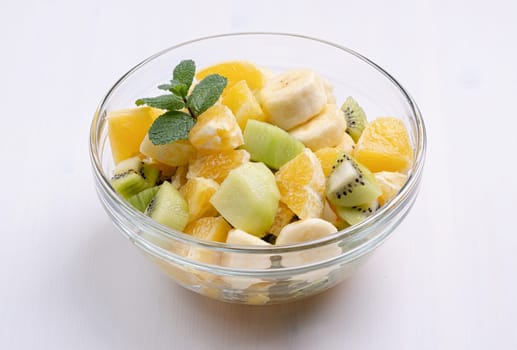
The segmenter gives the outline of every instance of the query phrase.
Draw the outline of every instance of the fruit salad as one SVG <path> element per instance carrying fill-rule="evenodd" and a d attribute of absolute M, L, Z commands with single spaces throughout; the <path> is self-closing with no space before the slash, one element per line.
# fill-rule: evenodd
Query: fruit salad
<path fill-rule="evenodd" d="M 194 61 L 184 60 L 175 67 L 170 81 L 157 87 L 165 94 L 136 100 L 136 107 L 110 112 L 108 116 L 109 139 L 115 165 L 111 180 L 112 187 L 135 208 L 161 224 L 201 239 L 240 245 L 287 245 L 320 238 L 361 222 L 392 199 L 406 182 L 413 159 L 413 151 L 407 129 L 402 121 L 394 117 L 379 117 L 369 120 L 360 104 L 352 97 L 334 97 L 332 86 L 313 69 L 297 69 L 275 72 L 246 61 L 223 62 L 197 71 Z"/>

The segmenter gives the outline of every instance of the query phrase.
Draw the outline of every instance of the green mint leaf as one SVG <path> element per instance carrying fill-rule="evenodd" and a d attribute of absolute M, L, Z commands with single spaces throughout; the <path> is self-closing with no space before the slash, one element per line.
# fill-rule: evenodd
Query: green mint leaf
<path fill-rule="evenodd" d="M 173 87 L 174 89 L 174 85 L 170 84 L 162 84 L 158 86 L 158 89 L 166 91 L 170 91 Z"/>
<path fill-rule="evenodd" d="M 187 140 L 189 133 L 196 121 L 188 114 L 178 111 L 170 111 L 161 115 L 154 121 L 149 130 L 149 138 L 154 145 L 163 145 L 179 140 Z"/>
<path fill-rule="evenodd" d="M 194 78 L 196 69 L 195 64 L 193 60 L 183 60 L 174 68 L 173 75 L 173 81 L 176 81 L 187 86 L 187 92 L 191 85 Z M 184 97 L 187 94 L 185 93 Z"/>
<path fill-rule="evenodd" d="M 213 74 L 206 77 L 198 84 L 197 84 L 188 98 L 187 107 L 191 110 L 195 117 L 197 117 L 213 105 L 219 98 L 227 84 L 227 79 L 217 74 Z"/>
<path fill-rule="evenodd" d="M 146 105 L 157 108 L 161 109 L 172 110 L 177 110 L 182 109 L 185 105 L 181 97 L 173 94 L 168 95 L 163 95 L 155 97 L 149 98 L 145 98 L 139 99 L 135 102 L 137 106 Z"/>
<path fill-rule="evenodd" d="M 167 84 L 162 84 L 157 87 L 162 90 L 169 91 L 181 97 L 182 98 L 186 97 L 186 96 L 188 92 L 188 86 L 175 80 L 171 80 L 171 82 Z"/>
<path fill-rule="evenodd" d="M 184 98 L 187 96 L 188 90 L 189 89 L 188 86 L 182 83 L 178 83 L 170 89 L 170 91 L 183 98 Z"/>

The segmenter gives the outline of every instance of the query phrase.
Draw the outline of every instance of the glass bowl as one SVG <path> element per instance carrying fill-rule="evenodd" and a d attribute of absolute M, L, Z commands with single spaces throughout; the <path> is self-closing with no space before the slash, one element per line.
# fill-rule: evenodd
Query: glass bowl
<path fill-rule="evenodd" d="M 297 300 L 323 291 L 346 279 L 391 233 L 407 215 L 417 196 L 424 163 L 426 140 L 424 124 L 416 103 L 396 80 L 376 64 L 352 50 L 326 41 L 298 35 L 274 33 L 236 33 L 202 38 L 171 47 L 150 57 L 134 67 L 117 81 L 102 100 L 93 118 L 90 134 L 90 150 L 94 179 L 99 198 L 106 211 L 120 231 L 175 281 L 186 288 L 221 301 L 248 304 L 271 304 Z M 363 107 L 370 119 L 380 116 L 396 116 L 404 122 L 408 129 L 414 150 L 414 161 L 409 173 L 408 181 L 397 195 L 374 214 L 361 223 L 315 241 L 283 246 L 240 246 L 204 241 L 160 225 L 133 208 L 114 191 L 109 180 L 114 165 L 107 136 L 107 112 L 134 106 L 134 101 L 140 97 L 158 95 L 157 86 L 169 79 L 174 66 L 184 59 L 194 59 L 198 68 L 228 60 L 247 60 L 276 71 L 300 67 L 312 68 L 326 78 L 333 86 L 338 103 L 342 103 L 347 96 L 353 96 Z"/>

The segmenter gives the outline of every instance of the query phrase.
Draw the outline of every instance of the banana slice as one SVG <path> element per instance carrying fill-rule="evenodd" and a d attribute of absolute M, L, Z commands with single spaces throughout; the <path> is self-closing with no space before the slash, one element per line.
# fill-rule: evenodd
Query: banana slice
<path fill-rule="evenodd" d="M 221 263 L 222 266 L 237 268 L 262 269 L 270 268 L 271 264 L 270 259 L 266 256 L 255 254 L 249 254 L 226 252 L 222 254 Z M 244 245 L 253 245 L 270 246 L 270 244 L 257 237 L 239 229 L 233 229 L 228 232 L 226 243 Z M 225 276 L 223 280 L 234 288 L 244 290 L 253 284 L 263 282 L 262 280 L 257 278 Z"/>
<path fill-rule="evenodd" d="M 333 94 L 333 87 L 327 80 L 322 78 L 322 82 L 325 89 L 326 94 L 327 98 L 327 104 L 336 104 L 336 99 L 334 95 Z"/>
<path fill-rule="evenodd" d="M 338 106 L 334 104 L 327 104 L 321 112 L 307 122 L 289 131 L 290 134 L 312 150 L 312 151 L 316 151 L 321 148 L 326 147 L 336 147 L 343 139 L 347 125 L 344 114 Z"/>
<path fill-rule="evenodd" d="M 227 240 L 226 238 L 226 243 L 232 244 L 245 245 L 271 245 L 268 243 L 254 235 L 252 235 L 242 230 L 237 229 L 233 229 L 228 232 Z"/>
<path fill-rule="evenodd" d="M 286 225 L 281 231 L 276 240 L 276 245 L 299 243 L 324 237 L 337 232 L 337 228 L 329 222 L 319 218 L 309 218 L 311 219 L 302 220 Z M 334 243 L 329 245 L 310 249 L 310 250 L 293 253 L 287 253 L 282 256 L 282 266 L 287 267 L 300 266 L 328 259 L 338 255 L 343 251 L 337 244 Z"/>
<path fill-rule="evenodd" d="M 269 259 L 259 255 L 238 253 L 224 252 L 222 259 L 222 265 L 225 266 L 239 268 L 267 268 L 271 266 L 271 263 Z M 228 232 L 226 243 L 242 245 L 252 245 L 256 246 L 258 245 L 267 246 L 272 244 L 266 242 L 261 239 L 242 230 L 237 229 L 233 229 Z"/>
<path fill-rule="evenodd" d="M 319 218 L 309 218 L 311 219 L 300 220 L 287 225 L 280 231 L 276 241 L 276 245 L 281 245 L 299 243 L 324 237 L 333 233 L 337 232 L 337 228 L 329 222 Z"/>
<path fill-rule="evenodd" d="M 320 112 L 327 101 L 327 93 L 322 80 L 316 73 L 308 69 L 299 69 L 295 70 L 290 70 L 278 75 L 267 81 L 265 85 L 260 92 L 260 100 L 270 122 L 286 130 L 291 129 L 298 125 L 302 124 Z"/>

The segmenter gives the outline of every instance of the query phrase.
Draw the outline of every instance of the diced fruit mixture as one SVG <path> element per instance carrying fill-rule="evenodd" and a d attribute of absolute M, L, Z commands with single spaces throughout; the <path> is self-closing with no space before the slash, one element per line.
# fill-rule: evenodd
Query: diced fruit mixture
<path fill-rule="evenodd" d="M 413 150 L 406 127 L 401 120 L 393 117 L 381 117 L 368 121 L 365 111 L 353 97 L 346 97 L 340 108 L 337 104 L 330 84 L 314 70 L 297 69 L 274 73 L 250 62 L 240 61 L 223 62 L 197 71 L 193 60 L 184 60 L 175 67 L 170 81 L 157 87 L 164 92 L 160 96 L 138 99 L 134 108 L 110 112 L 108 116 L 109 138 L 115 166 L 111 181 L 113 188 L 136 209 L 160 223 L 173 229 L 202 239 L 244 245 L 292 244 L 320 238 L 361 222 L 395 197 L 407 180 L 413 160 Z"/>

